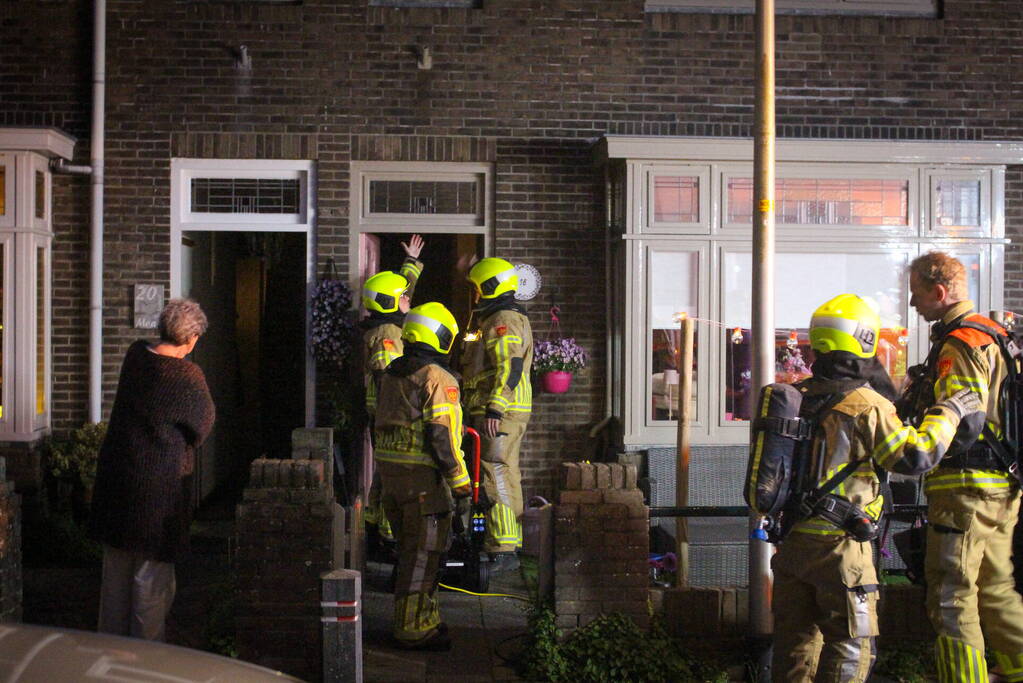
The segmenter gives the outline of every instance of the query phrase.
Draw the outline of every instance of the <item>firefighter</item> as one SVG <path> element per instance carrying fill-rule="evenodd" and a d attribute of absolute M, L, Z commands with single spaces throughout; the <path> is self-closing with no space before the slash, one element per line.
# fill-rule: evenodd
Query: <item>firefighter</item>
<path fill-rule="evenodd" d="M 363 286 L 362 303 L 369 315 L 360 323 L 364 341 L 366 407 L 372 431 L 372 421 L 375 416 L 380 377 L 391 362 L 402 355 L 403 346 L 401 336 L 404 317 L 409 309 L 414 289 L 424 265 L 418 258 L 425 242 L 419 234 L 413 234 L 408 243 L 402 242 L 406 257 L 398 272 L 383 271 L 368 278 Z M 380 504 L 380 488 L 378 478 L 374 475 L 369 493 L 364 520 L 371 527 L 375 526 L 380 538 L 389 540 L 393 539 L 390 526 Z"/>
<path fill-rule="evenodd" d="M 811 377 L 795 385 L 803 394 L 803 401 L 814 400 L 820 406 L 808 453 L 807 488 L 819 488 L 849 462 L 859 463 L 811 513 L 799 517 L 772 560 L 774 591 L 772 606 L 775 624 L 772 669 L 774 681 L 862 682 L 868 678 L 875 659 L 873 639 L 878 633 L 876 608 L 878 581 L 872 558 L 871 537 L 876 536 L 883 503 L 881 483 L 885 471 L 916 475 L 933 468 L 947 449 L 955 426 L 978 407 L 978 396 L 965 389 L 932 407 L 919 429 L 902 424 L 891 401 L 896 391 L 876 355 L 881 323 L 873 308 L 858 296 L 843 293 L 815 310 L 810 325 L 810 344 L 816 355 Z"/>
<path fill-rule="evenodd" d="M 462 412 L 457 378 L 447 369 L 448 355 L 458 329 L 453 316 L 442 304 L 433 302 L 413 308 L 406 316 L 402 330 L 404 354 L 390 363 L 381 380 L 378 408 L 375 423 L 375 459 L 381 484 L 381 500 L 397 541 L 398 553 L 393 632 L 399 646 L 408 649 L 444 650 L 450 647 L 446 626 L 441 622 L 436 594 L 440 558 L 448 545 L 452 519 L 452 497 L 459 501 L 458 508 L 462 512 L 470 494 L 470 481 L 461 452 Z"/>
<path fill-rule="evenodd" d="M 479 328 L 467 335 L 462 367 L 465 386 L 465 404 L 470 424 L 482 435 L 481 454 L 485 493 L 492 505 L 486 516 L 487 532 L 484 547 L 490 558 L 492 573 L 518 568 L 516 551 L 522 544 L 520 518 L 523 512 L 519 455 L 521 442 L 531 414 L 532 394 L 530 375 L 533 353 L 532 330 L 525 310 L 514 301 L 518 280 L 513 264 L 499 258 L 485 258 L 473 265 L 467 276 L 473 287 L 476 306 L 473 315 Z"/>
<path fill-rule="evenodd" d="M 1001 434 L 1003 410 L 1000 389 L 1008 371 L 998 346 L 989 335 L 974 329 L 956 327 L 964 319 L 1002 330 L 996 323 L 976 313 L 968 295 L 967 271 L 962 263 L 944 252 L 930 252 L 915 259 L 910 265 L 911 304 L 926 321 L 934 323 L 931 329 L 932 352 L 928 357 L 923 386 L 926 393 L 918 408 L 924 408 L 968 386 L 979 394 L 982 411 L 959 424 L 951 450 L 935 470 L 926 476 L 924 486 L 928 501 L 928 522 L 925 565 L 928 615 L 938 636 L 935 649 L 940 681 L 988 681 L 985 646 L 989 644 L 999 673 L 1007 682 L 1023 681 L 1023 601 L 1014 588 L 1011 544 L 1020 504 L 1020 484 L 990 447 L 984 435 L 986 422 L 992 436 Z"/>

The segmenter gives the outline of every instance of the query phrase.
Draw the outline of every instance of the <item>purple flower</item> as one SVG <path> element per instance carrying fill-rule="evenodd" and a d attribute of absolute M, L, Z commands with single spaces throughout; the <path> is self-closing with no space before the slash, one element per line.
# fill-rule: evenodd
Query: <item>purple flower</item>
<path fill-rule="evenodd" d="M 563 338 L 555 341 L 540 340 L 534 343 L 534 355 L 533 366 L 539 372 L 562 371 L 571 372 L 585 367 L 588 358 L 584 349 L 578 344 L 574 338 Z"/>
<path fill-rule="evenodd" d="M 350 311 L 352 296 L 347 284 L 342 281 L 331 279 L 324 279 L 318 283 L 312 296 L 311 307 L 311 345 L 315 359 L 323 363 L 341 365 L 352 350 L 356 330 Z"/>

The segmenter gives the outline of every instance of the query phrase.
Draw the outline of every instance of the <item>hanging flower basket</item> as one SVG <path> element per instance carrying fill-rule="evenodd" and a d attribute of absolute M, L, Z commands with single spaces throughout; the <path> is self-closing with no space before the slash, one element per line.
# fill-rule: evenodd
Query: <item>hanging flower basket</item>
<path fill-rule="evenodd" d="M 587 355 L 584 349 L 572 338 L 563 338 L 555 340 L 542 340 L 535 343 L 534 350 L 534 368 L 541 377 L 543 389 L 550 393 L 565 393 L 569 389 L 573 372 L 586 366 Z"/>
<path fill-rule="evenodd" d="M 313 293 L 311 303 L 311 338 L 313 355 L 320 363 L 340 367 L 351 353 L 356 335 L 356 329 L 349 310 L 352 300 L 352 294 L 347 284 L 336 277 L 332 258 L 328 263 L 326 274 L 317 284 Z"/>
<path fill-rule="evenodd" d="M 572 372 L 562 371 L 550 371 L 542 374 L 542 383 L 544 391 L 548 393 L 557 394 L 566 393 L 570 388 L 572 376 Z"/>

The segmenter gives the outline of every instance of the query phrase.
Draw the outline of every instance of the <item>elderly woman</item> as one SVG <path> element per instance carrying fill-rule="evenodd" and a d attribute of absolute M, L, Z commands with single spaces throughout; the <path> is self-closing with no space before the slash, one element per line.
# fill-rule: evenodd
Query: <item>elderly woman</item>
<path fill-rule="evenodd" d="M 196 301 L 175 298 L 166 305 L 159 319 L 160 342 L 136 341 L 130 346 L 124 360 L 106 437 L 100 452 L 90 523 L 91 534 L 103 544 L 104 554 L 98 631 L 154 640 L 164 640 L 165 618 L 175 594 L 174 562 L 178 560 L 187 546 L 191 512 L 191 490 L 196 450 L 209 434 L 215 417 L 214 405 L 202 370 L 186 358 L 207 328 L 207 318 Z"/>

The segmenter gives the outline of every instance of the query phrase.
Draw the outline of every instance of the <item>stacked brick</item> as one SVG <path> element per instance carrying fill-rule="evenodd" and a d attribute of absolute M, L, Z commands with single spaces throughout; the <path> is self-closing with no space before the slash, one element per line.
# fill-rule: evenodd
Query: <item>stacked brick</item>
<path fill-rule="evenodd" d="M 555 512 L 555 608 L 558 626 L 569 632 L 588 623 L 602 614 L 617 612 L 630 617 L 641 627 L 648 626 L 648 591 L 649 513 L 637 484 L 637 472 L 635 466 L 615 464 L 563 463 L 561 467 L 561 490 Z"/>
<path fill-rule="evenodd" d="M 238 551 L 236 561 L 241 606 L 235 623 L 239 657 L 309 680 L 319 680 L 322 674 L 322 651 L 320 595 L 322 574 L 333 569 L 333 543 L 336 508 L 328 482 L 329 466 L 322 448 L 315 448 L 318 435 L 307 433 L 318 430 L 297 430 L 294 440 L 294 455 L 307 457 L 291 460 L 257 459 L 251 465 L 249 485 L 237 510 Z"/>
<path fill-rule="evenodd" d="M 0 458 L 0 622 L 20 622 L 22 614 L 21 502 L 21 497 L 14 492 L 13 482 L 6 481 L 4 458 Z"/>

